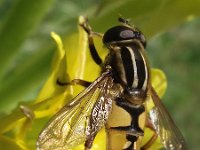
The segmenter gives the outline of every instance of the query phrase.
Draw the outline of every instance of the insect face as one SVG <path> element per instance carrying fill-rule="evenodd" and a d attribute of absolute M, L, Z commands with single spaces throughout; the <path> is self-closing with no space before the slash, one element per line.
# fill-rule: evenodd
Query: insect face
<path fill-rule="evenodd" d="M 130 26 L 119 25 L 121 26 L 117 26 L 113 27 L 106 31 L 103 37 L 103 43 L 107 46 L 113 45 L 117 45 L 117 46 L 123 43 L 126 43 L 133 42 L 134 38 L 135 39 L 139 40 L 142 44 L 145 49 L 146 43 L 146 41 L 144 36 L 140 31 L 135 28 L 129 27 Z"/>

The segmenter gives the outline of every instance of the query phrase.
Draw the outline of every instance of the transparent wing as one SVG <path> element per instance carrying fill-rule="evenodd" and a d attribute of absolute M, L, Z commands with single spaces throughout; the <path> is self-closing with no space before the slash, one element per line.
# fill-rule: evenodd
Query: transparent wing
<path fill-rule="evenodd" d="M 99 104 L 103 99 L 106 104 L 105 100 L 106 101 L 110 101 L 109 96 L 106 95 L 110 92 L 108 92 L 109 89 L 112 84 L 112 81 L 111 74 L 108 70 L 107 72 L 103 73 L 101 77 L 97 78 L 89 87 L 82 91 L 79 95 L 74 98 L 70 104 L 66 105 L 57 113 L 43 130 L 39 136 L 37 143 L 37 149 L 40 150 L 58 150 L 67 149 L 71 148 L 80 144 L 86 140 L 87 134 L 88 132 L 97 131 L 97 129 L 94 129 L 90 128 L 89 130 L 87 129 L 90 124 L 90 117 L 91 113 L 96 112 L 92 109 L 97 107 L 94 106 Z M 98 123 L 102 125 L 103 123 L 104 122 L 100 120 Z M 102 127 L 99 124 L 98 128 Z"/>
<path fill-rule="evenodd" d="M 178 128 L 175 124 L 173 120 L 165 107 L 159 97 L 155 91 L 152 86 L 148 89 L 150 89 L 150 93 L 152 98 L 155 105 L 155 107 L 151 110 L 150 111 L 150 117 L 154 126 L 154 127 L 164 146 L 167 150 L 186 150 L 186 144 L 184 138 Z"/>

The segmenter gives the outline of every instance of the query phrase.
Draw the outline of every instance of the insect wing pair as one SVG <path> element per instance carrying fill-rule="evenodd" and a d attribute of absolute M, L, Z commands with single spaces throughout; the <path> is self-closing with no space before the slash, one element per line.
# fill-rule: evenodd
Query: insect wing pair
<path fill-rule="evenodd" d="M 108 117 L 108 113 L 110 112 L 112 104 L 112 99 L 109 93 L 109 90 L 112 85 L 113 80 L 110 71 L 104 73 L 97 79 L 87 88 L 81 92 L 78 96 L 73 99 L 71 103 L 65 106 L 52 118 L 46 127 L 41 133 L 38 140 L 37 145 L 38 150 L 61 150 L 72 148 L 86 141 L 88 137 L 102 128 L 105 122 Z M 92 128 L 88 128 L 88 125 L 92 123 L 96 126 L 89 126 Z M 97 120 L 91 120 L 91 114 L 93 118 Z"/>
<path fill-rule="evenodd" d="M 73 99 L 71 103 L 65 106 L 52 118 L 48 124 L 44 129 L 40 135 L 38 140 L 37 147 L 38 150 L 62 150 L 72 148 L 86 141 L 87 136 L 86 134 L 87 124 L 89 124 L 90 120 L 91 113 L 93 108 L 95 108 L 95 104 L 101 103 L 103 107 L 108 109 L 100 110 L 98 109 L 99 113 L 107 111 L 101 119 L 97 120 L 99 125 L 98 130 L 106 123 L 107 115 L 109 113 L 112 101 L 115 97 L 109 97 L 110 95 L 108 94 L 110 86 L 113 84 L 112 79 L 110 72 L 105 72 L 102 76 L 98 78 L 87 88 L 78 95 L 78 96 Z M 186 149 L 185 141 L 179 130 L 174 123 L 165 107 L 162 103 L 152 87 L 151 88 L 151 95 L 154 101 L 155 106 L 150 112 L 150 117 L 152 121 L 156 131 L 160 138 L 165 148 L 169 150 L 182 150 Z M 104 101 L 101 100 L 104 99 Z"/>

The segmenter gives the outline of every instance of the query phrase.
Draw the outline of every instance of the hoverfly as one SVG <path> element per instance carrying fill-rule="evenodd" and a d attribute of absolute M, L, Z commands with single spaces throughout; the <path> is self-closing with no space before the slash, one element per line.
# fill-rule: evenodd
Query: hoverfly
<path fill-rule="evenodd" d="M 89 47 L 91 55 L 96 64 L 101 67 L 101 74 L 93 83 L 78 79 L 71 81 L 84 86 L 88 87 L 75 97 L 70 103 L 66 105 L 52 118 L 48 124 L 42 131 L 37 142 L 37 150 L 63 150 L 72 148 L 80 144 L 85 142 L 85 150 L 91 149 L 96 135 L 102 127 L 106 127 L 107 139 L 107 150 L 129 150 L 148 149 L 156 139 L 157 135 L 159 136 L 164 147 L 169 150 L 186 150 L 186 145 L 183 136 L 171 118 L 168 112 L 153 88 L 150 82 L 150 68 L 147 62 L 147 58 L 145 54 L 146 41 L 144 36 L 138 29 L 131 26 L 128 20 L 121 18 L 119 18 L 120 25 L 108 29 L 103 36 L 103 42 L 109 51 L 109 52 L 104 61 L 102 61 L 95 47 L 93 40 L 93 36 L 96 32 L 93 32 L 86 19 L 82 18 L 84 20 L 79 24 L 88 34 Z M 150 122 L 155 133 L 154 137 L 142 148 L 140 144 L 141 139 L 144 134 L 144 128 L 148 122 Z M 151 96 L 155 105 L 150 112 L 148 118 L 147 116 L 145 104 L 147 98 L 147 94 Z M 140 120 L 142 117 L 147 119 Z"/>

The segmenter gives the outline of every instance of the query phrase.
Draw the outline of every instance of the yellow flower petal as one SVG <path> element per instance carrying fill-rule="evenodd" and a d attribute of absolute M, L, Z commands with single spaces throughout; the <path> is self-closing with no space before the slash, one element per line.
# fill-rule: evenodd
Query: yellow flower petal
<path fill-rule="evenodd" d="M 167 86 L 166 76 L 165 76 L 164 72 L 159 69 L 151 69 L 151 83 L 154 88 L 159 96 L 162 97 L 164 94 L 166 90 Z"/>
<path fill-rule="evenodd" d="M 70 94 L 70 90 L 69 86 L 61 86 L 57 84 L 57 80 L 61 80 L 60 81 L 65 83 L 70 81 L 69 76 L 67 72 L 66 56 L 66 52 L 63 47 L 62 41 L 61 39 L 56 33 L 52 32 L 51 34 L 53 39 L 54 39 L 57 45 L 57 52 L 53 60 L 53 64 L 52 71 L 49 77 L 44 85 L 37 98 L 35 102 L 36 103 L 37 103 L 44 100 L 54 96 L 62 93 L 67 90 L 68 90 Z"/>

